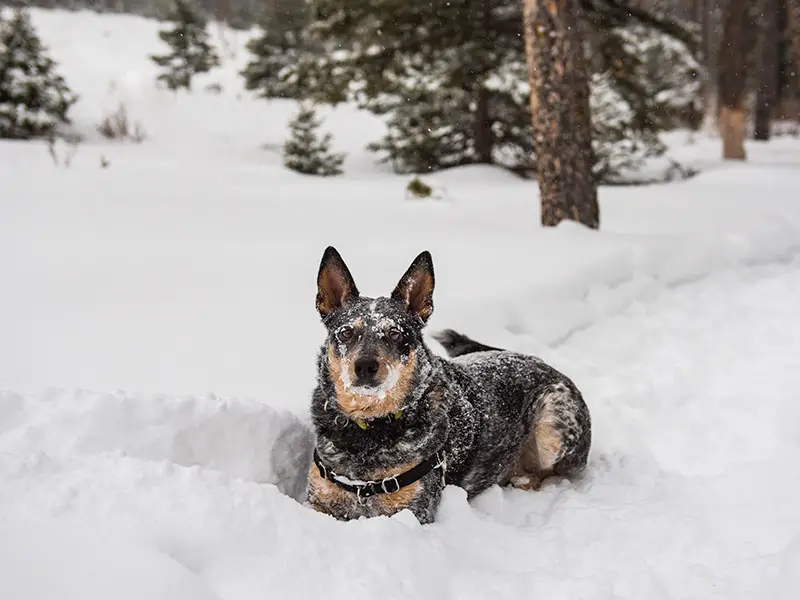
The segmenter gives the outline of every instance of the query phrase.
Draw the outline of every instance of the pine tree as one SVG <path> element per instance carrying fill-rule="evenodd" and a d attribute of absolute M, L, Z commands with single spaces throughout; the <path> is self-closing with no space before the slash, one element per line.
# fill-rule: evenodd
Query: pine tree
<path fill-rule="evenodd" d="M 18 8 L 10 20 L 0 23 L 0 138 L 23 139 L 52 135 L 60 124 L 69 124 L 68 110 L 77 100 L 77 96 L 71 92 L 64 79 L 56 73 L 57 64 L 49 57 L 34 28 L 27 11 Z"/>
<path fill-rule="evenodd" d="M 298 72 L 312 72 L 316 90 L 309 92 L 314 100 L 334 103 L 348 97 L 375 114 L 386 116 L 389 130 L 384 139 L 370 145 L 402 172 L 423 172 L 455 165 L 477 163 L 497 164 L 524 174 L 534 171 L 529 93 L 520 0 L 432 0 L 414 4 L 403 0 L 382 0 L 379 12 L 371 0 L 315 0 L 316 14 L 310 31 L 327 52 L 297 65 Z M 683 24 L 633 8 L 628 0 L 581 0 L 581 26 L 589 31 L 588 41 L 594 50 L 588 68 L 595 75 L 601 75 L 619 103 L 617 112 L 605 111 L 610 123 L 591 122 L 596 132 L 634 131 L 637 136 L 636 155 L 628 156 L 630 144 L 613 144 L 607 139 L 595 140 L 596 176 L 611 177 L 606 166 L 623 162 L 632 164 L 649 155 L 664 152 L 656 133 L 668 124 L 665 119 L 647 117 L 661 110 L 661 101 L 648 97 L 660 81 L 672 76 L 673 69 L 651 69 L 638 54 L 642 47 L 632 44 L 626 31 L 638 25 L 650 35 L 668 38 L 686 49 L 676 55 L 678 61 L 693 57 L 695 37 Z M 592 90 L 592 95 L 600 92 L 607 101 L 606 89 Z M 684 65 L 677 65 L 675 70 L 686 72 Z"/>
<path fill-rule="evenodd" d="M 301 63 L 311 50 L 312 44 L 306 32 L 310 19 L 309 5 L 303 0 L 272 0 L 262 19 L 262 34 L 250 40 L 246 46 L 252 57 L 241 73 L 245 80 L 245 89 L 257 91 L 260 97 L 269 99 L 276 98 L 297 98 L 304 86 L 300 83 L 303 74 L 294 66 Z"/>
<path fill-rule="evenodd" d="M 290 169 L 305 174 L 323 176 L 330 176 L 337 175 L 342 173 L 341 167 L 344 161 L 344 155 L 331 152 L 332 134 L 325 134 L 320 141 L 318 131 L 321 123 L 311 105 L 302 105 L 299 112 L 290 123 L 291 136 L 284 145 L 284 165 Z"/>
<path fill-rule="evenodd" d="M 175 0 L 167 19 L 174 23 L 174 28 L 159 32 L 159 38 L 170 46 L 171 52 L 167 54 L 150 56 L 152 60 L 159 66 L 167 70 L 156 78 L 164 82 L 171 91 L 182 88 L 191 89 L 191 80 L 195 75 L 207 72 L 220 64 L 218 55 L 210 43 L 206 28 L 207 22 L 205 16 L 192 4 L 191 0 Z"/>

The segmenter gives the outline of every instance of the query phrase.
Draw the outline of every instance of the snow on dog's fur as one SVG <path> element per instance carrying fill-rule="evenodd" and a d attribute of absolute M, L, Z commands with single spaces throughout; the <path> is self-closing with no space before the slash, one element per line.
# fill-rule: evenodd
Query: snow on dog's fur
<path fill-rule="evenodd" d="M 453 358 L 449 361 L 433 354 L 423 341 L 422 331 L 433 310 L 434 273 L 430 253 L 422 252 L 411 265 L 389 297 L 362 298 L 346 265 L 336 250 L 328 247 L 323 257 L 318 276 L 317 308 L 329 333 L 318 357 L 318 384 L 313 394 L 311 412 L 316 434 L 318 459 L 310 468 L 307 501 L 313 508 L 341 519 L 387 515 L 409 508 L 423 524 L 433 521 L 445 483 L 460 486 L 472 497 L 496 483 L 534 490 L 549 474 L 570 475 L 584 469 L 591 444 L 591 417 L 580 393 L 571 380 L 537 358 L 485 346 L 448 329 L 435 336 Z M 364 485 L 404 473 L 442 452 L 445 459 L 418 479 L 398 489 L 392 487 L 365 498 L 342 484 Z"/>

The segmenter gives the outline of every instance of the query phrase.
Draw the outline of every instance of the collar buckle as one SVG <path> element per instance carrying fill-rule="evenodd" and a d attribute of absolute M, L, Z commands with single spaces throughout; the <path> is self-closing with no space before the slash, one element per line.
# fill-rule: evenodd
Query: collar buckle
<path fill-rule="evenodd" d="M 385 494 L 390 494 L 398 492 L 402 487 L 399 482 L 396 475 L 390 477 L 384 478 L 381 482 L 381 488 Z M 387 489 L 387 482 L 394 482 L 395 489 Z"/>

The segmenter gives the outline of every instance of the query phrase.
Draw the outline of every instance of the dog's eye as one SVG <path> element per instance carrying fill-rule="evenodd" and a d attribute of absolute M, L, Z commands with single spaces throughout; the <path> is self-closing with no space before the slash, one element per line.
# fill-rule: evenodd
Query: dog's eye
<path fill-rule="evenodd" d="M 340 340 L 345 342 L 350 340 L 353 338 L 354 332 L 353 328 L 348 326 L 344 326 L 346 327 L 341 328 L 337 334 L 337 335 Z"/>
<path fill-rule="evenodd" d="M 387 335 L 392 342 L 398 342 L 402 339 L 403 335 L 401 329 L 393 328 L 388 331 Z"/>

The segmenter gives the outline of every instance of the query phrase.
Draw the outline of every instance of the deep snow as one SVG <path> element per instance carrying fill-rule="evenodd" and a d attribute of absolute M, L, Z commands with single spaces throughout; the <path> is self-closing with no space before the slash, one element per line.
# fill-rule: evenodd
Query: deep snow
<path fill-rule="evenodd" d="M 346 106 L 331 111 L 325 125 L 349 154 L 343 178 L 310 179 L 283 171 L 276 151 L 295 108 L 291 103 L 258 101 L 243 93 L 237 75 L 244 53 L 202 81 L 222 83 L 223 93 L 174 94 L 155 89 L 147 55 L 158 48 L 154 23 L 133 17 L 35 11 L 35 24 L 82 100 L 75 106 L 75 127 L 87 136 L 68 168 L 54 166 L 42 143 L 0 143 L 0 599 L 194 598 L 426 598 L 794 598 L 800 579 L 800 473 L 794 463 L 800 449 L 800 323 L 795 311 L 800 289 L 800 140 L 786 138 L 749 146 L 746 165 L 719 162 L 719 140 L 670 135 L 673 153 L 704 172 L 690 181 L 661 186 L 601 189 L 602 233 L 567 224 L 553 230 L 540 230 L 535 185 L 486 167 L 459 169 L 427 178 L 447 190 L 444 202 L 404 201 L 404 178 L 387 174 L 362 147 L 381 133 L 379 122 Z M 455 327 L 484 342 L 538 354 L 570 375 L 583 390 L 595 421 L 590 469 L 581 481 L 555 483 L 536 494 L 494 488 L 470 504 L 458 489 L 448 489 L 437 524 L 422 528 L 409 515 L 344 524 L 298 505 L 310 443 L 306 411 L 322 329 L 314 310 L 315 276 L 322 249 L 336 244 L 365 294 L 386 294 L 423 247 L 433 252 L 438 282 L 431 328 Z M 151 136 L 140 146 L 102 142 L 93 127 L 121 98 Z"/>

